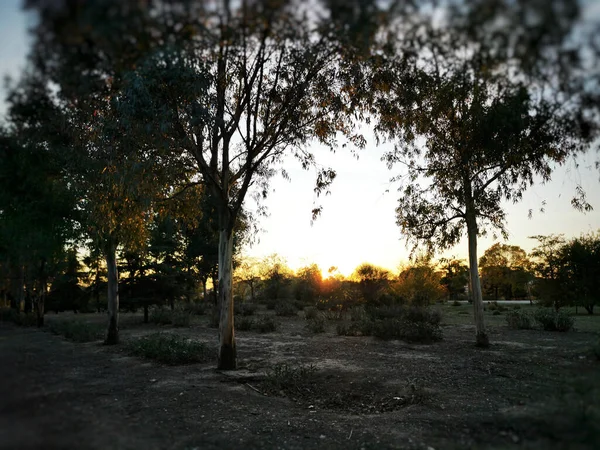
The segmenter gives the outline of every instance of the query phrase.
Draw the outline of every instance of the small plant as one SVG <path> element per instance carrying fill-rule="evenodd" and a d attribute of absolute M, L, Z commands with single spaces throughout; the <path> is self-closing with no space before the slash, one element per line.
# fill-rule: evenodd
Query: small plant
<path fill-rule="evenodd" d="M 255 321 L 252 317 L 242 316 L 242 317 L 236 320 L 236 328 L 241 331 L 248 331 L 253 329 L 255 325 Z"/>
<path fill-rule="evenodd" d="M 265 333 L 272 332 L 276 331 L 277 325 L 274 318 L 269 316 L 264 316 L 255 322 L 255 330 L 261 333 Z"/>
<path fill-rule="evenodd" d="M 235 314 L 238 315 L 246 316 L 250 316 L 254 315 L 257 309 L 257 305 L 252 303 L 243 303 L 239 305 L 236 305 Z"/>
<path fill-rule="evenodd" d="M 100 324 L 91 324 L 81 321 L 76 321 L 62 320 L 49 323 L 49 329 L 53 334 L 61 335 L 68 340 L 79 343 L 92 342 L 102 339 L 104 334 L 104 326 Z"/>
<path fill-rule="evenodd" d="M 534 315 L 535 320 L 539 323 L 543 330 L 548 331 L 558 331 L 565 332 L 571 330 L 574 325 L 574 318 L 562 311 L 554 311 L 551 309 L 539 308 Z"/>
<path fill-rule="evenodd" d="M 312 378 L 316 372 L 316 368 L 313 364 L 293 366 L 285 363 L 281 363 L 274 366 L 268 371 L 266 381 L 274 388 L 278 390 L 292 390 L 297 388 L 301 384 L 310 383 Z"/>
<path fill-rule="evenodd" d="M 192 315 L 196 315 L 201 316 L 206 314 L 208 307 L 207 303 L 204 302 L 200 303 L 191 302 L 186 305 L 184 309 L 190 313 Z"/>
<path fill-rule="evenodd" d="M 497 309 L 493 311 L 492 314 L 492 315 L 497 316 L 502 314 L 502 311 L 501 311 Z"/>
<path fill-rule="evenodd" d="M 155 306 L 150 309 L 149 320 L 152 323 L 158 325 L 166 325 L 172 323 L 172 312 L 161 306 Z"/>
<path fill-rule="evenodd" d="M 155 333 L 139 339 L 130 344 L 130 350 L 133 355 L 155 360 L 161 363 L 172 365 L 180 365 L 212 361 L 215 357 L 214 351 L 206 344 L 201 342 L 193 341 L 182 336 L 170 333 Z"/>
<path fill-rule="evenodd" d="M 220 313 L 217 308 L 213 308 L 211 313 L 209 316 L 209 321 L 208 326 L 211 328 L 219 328 L 220 322 Z"/>
<path fill-rule="evenodd" d="M 515 329 L 533 329 L 534 321 L 533 317 L 525 311 L 517 310 L 513 310 L 506 313 L 505 319 L 509 327 Z"/>
<path fill-rule="evenodd" d="M 307 320 L 306 327 L 309 331 L 315 334 L 325 332 L 326 326 L 326 318 L 321 315 L 319 315 L 311 319 Z"/>
<path fill-rule="evenodd" d="M 461 306 L 461 304 L 458 300 L 454 300 L 451 305 L 455 307 L 457 307 Z"/>
<path fill-rule="evenodd" d="M 311 320 L 317 317 L 319 312 L 316 307 L 306 307 L 304 310 L 306 320 Z"/>
<path fill-rule="evenodd" d="M 275 309 L 275 313 L 277 316 L 292 317 L 297 315 L 297 310 L 293 303 L 289 302 L 281 302 L 276 305 Z"/>
<path fill-rule="evenodd" d="M 366 316 L 365 308 L 361 306 L 356 306 L 350 309 L 350 320 L 353 322 L 359 322 L 366 319 L 367 314 Z"/>
<path fill-rule="evenodd" d="M 173 326 L 178 327 L 189 327 L 191 320 L 191 314 L 189 311 L 182 309 L 177 309 L 171 313 L 171 318 Z"/>

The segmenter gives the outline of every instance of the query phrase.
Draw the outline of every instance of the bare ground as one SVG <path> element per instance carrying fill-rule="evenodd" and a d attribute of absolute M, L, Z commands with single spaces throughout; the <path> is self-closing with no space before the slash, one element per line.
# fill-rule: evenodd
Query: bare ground
<path fill-rule="evenodd" d="M 488 449 L 522 448 L 527 449 L 600 449 L 600 363 L 590 350 L 599 339 L 598 333 L 517 331 L 500 326 L 491 329 L 492 348 L 480 351 L 473 346 L 473 327 L 464 325 L 444 326 L 444 341 L 431 345 L 410 345 L 400 341 L 383 341 L 372 338 L 335 336 L 333 324 L 327 334 L 313 335 L 305 331 L 302 319 L 282 319 L 280 331 L 268 334 L 238 332 L 239 371 L 225 373 L 214 370 L 214 364 L 167 367 L 132 357 L 127 353 L 127 341 L 156 330 L 157 326 L 140 324 L 125 317 L 122 333 L 124 344 L 109 348 L 98 343 L 75 344 L 45 332 L 0 323 L 0 449 L 199 449 L 224 448 L 265 449 L 270 448 L 303 449 L 317 448 Z M 160 328 L 207 342 L 216 343 L 216 330 L 207 327 L 204 319 L 189 329 Z M 274 382 L 274 367 L 293 370 L 303 366 L 306 371 L 281 386 Z M 101 316 L 90 316 L 90 320 L 103 320 Z"/>

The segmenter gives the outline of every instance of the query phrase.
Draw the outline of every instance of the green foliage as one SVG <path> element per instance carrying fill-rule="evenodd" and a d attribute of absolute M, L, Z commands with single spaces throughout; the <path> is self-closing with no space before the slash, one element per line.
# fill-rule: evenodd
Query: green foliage
<path fill-rule="evenodd" d="M 209 305 L 205 302 L 191 302 L 186 304 L 184 308 L 191 314 L 193 315 L 200 316 L 206 315 L 208 310 L 210 309 L 210 305 Z"/>
<path fill-rule="evenodd" d="M 301 301 L 313 303 L 321 294 L 321 287 L 323 282 L 320 268 L 315 264 L 313 264 L 308 266 L 298 269 L 293 287 L 294 298 Z"/>
<path fill-rule="evenodd" d="M 405 268 L 399 273 L 398 280 L 394 285 L 394 292 L 408 304 L 416 306 L 425 306 L 430 305 L 438 301 L 448 294 L 441 283 L 441 273 L 437 271 L 428 258 L 418 258 L 414 265 Z"/>
<path fill-rule="evenodd" d="M 130 350 L 133 355 L 157 361 L 157 362 L 169 365 L 180 365 L 198 363 L 213 361 L 216 356 L 214 351 L 205 343 L 193 341 L 182 336 L 169 333 L 155 333 L 136 340 L 129 345 Z"/>
<path fill-rule="evenodd" d="M 280 301 L 275 307 L 275 313 L 277 316 L 292 317 L 296 316 L 298 311 L 297 311 L 296 307 L 292 302 L 288 301 Z"/>
<path fill-rule="evenodd" d="M 176 308 L 173 312 L 172 310 L 171 318 L 173 326 L 178 327 L 189 327 L 191 322 L 191 313 L 183 308 Z"/>
<path fill-rule="evenodd" d="M 51 332 L 55 334 L 64 336 L 68 340 L 75 342 L 81 343 L 97 341 L 103 338 L 105 327 L 99 324 L 92 324 L 84 322 L 80 320 L 61 320 L 57 321 L 52 321 L 48 327 Z"/>
<path fill-rule="evenodd" d="M 291 390 L 296 388 L 300 384 L 305 384 L 311 380 L 315 375 L 317 370 L 314 365 L 291 365 L 284 363 L 274 365 L 271 369 L 267 371 L 267 376 L 266 381 L 274 388 L 278 390 Z"/>
<path fill-rule="evenodd" d="M 244 331 L 249 331 L 255 328 L 255 322 L 253 318 L 248 316 L 243 316 L 239 318 L 235 322 L 237 330 Z"/>
<path fill-rule="evenodd" d="M 505 317 L 507 323 L 510 328 L 517 329 L 534 329 L 534 319 L 530 313 L 526 311 L 518 310 L 512 310 L 507 313 Z"/>
<path fill-rule="evenodd" d="M 166 325 L 171 324 L 173 320 L 172 316 L 172 312 L 166 308 L 161 306 L 155 306 L 150 308 L 149 315 L 149 322 L 158 325 Z"/>
<path fill-rule="evenodd" d="M 455 307 L 458 307 L 462 305 L 458 300 L 454 300 L 451 305 Z"/>
<path fill-rule="evenodd" d="M 536 310 L 534 314 L 535 321 L 546 331 L 557 331 L 564 332 L 569 331 L 574 328 L 575 319 L 563 311 L 556 311 L 551 309 L 541 308 Z"/>
<path fill-rule="evenodd" d="M 441 315 L 439 311 L 421 307 L 413 307 L 394 306 L 390 307 L 372 307 L 366 309 L 366 317 L 359 321 L 339 324 L 336 331 L 339 335 L 360 336 L 374 336 L 384 339 L 400 339 L 408 342 L 423 343 L 432 343 L 442 339 L 442 332 L 440 327 Z"/>
<path fill-rule="evenodd" d="M 254 326 L 255 330 L 261 333 L 267 333 L 276 331 L 277 327 L 277 324 L 274 318 L 270 316 L 262 316 L 256 321 Z"/>
<path fill-rule="evenodd" d="M 458 299 L 462 299 L 466 298 L 465 289 L 469 282 L 469 269 L 463 260 L 442 258 L 440 261 L 440 269 L 442 274 L 440 281 L 441 285 L 445 287 L 449 299 L 454 299 L 455 303 Z"/>
<path fill-rule="evenodd" d="M 363 301 L 369 304 L 379 304 L 378 300 L 382 294 L 386 291 L 389 285 L 390 274 L 388 270 L 368 263 L 363 263 L 357 267 L 352 275 L 352 277 L 358 284 Z"/>
<path fill-rule="evenodd" d="M 315 307 L 305 307 L 304 310 L 305 315 L 304 316 L 306 320 L 308 320 L 313 319 L 317 317 L 319 313 L 318 309 Z"/>
<path fill-rule="evenodd" d="M 322 315 L 318 315 L 306 321 L 306 328 L 312 333 L 316 334 L 325 332 L 326 328 L 326 319 Z"/>
<path fill-rule="evenodd" d="M 496 243 L 485 251 L 479 262 L 482 286 L 485 295 L 496 300 L 500 297 L 507 299 L 527 297 L 529 295 L 528 288 L 528 284 L 533 278 L 530 269 L 531 264 L 525 251 L 518 246 Z"/>
<path fill-rule="evenodd" d="M 37 326 L 37 318 L 36 314 L 30 313 L 19 313 L 17 310 L 9 308 L 2 308 L 0 311 L 0 320 L 3 321 L 11 322 L 19 326 L 30 327 Z"/>
<path fill-rule="evenodd" d="M 234 311 L 235 315 L 250 316 L 254 315 L 258 308 L 256 304 L 244 302 L 235 306 L 235 310 Z"/>

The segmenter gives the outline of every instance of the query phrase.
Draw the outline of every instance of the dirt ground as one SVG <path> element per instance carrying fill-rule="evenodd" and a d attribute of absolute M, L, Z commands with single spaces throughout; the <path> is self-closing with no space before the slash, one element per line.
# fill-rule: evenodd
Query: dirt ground
<path fill-rule="evenodd" d="M 225 373 L 214 370 L 215 363 L 170 367 L 132 357 L 127 352 L 127 342 L 158 329 L 216 344 L 216 330 L 207 327 L 208 319 L 202 316 L 189 330 L 140 324 L 139 317 L 125 316 L 122 321 L 122 345 L 107 348 L 99 343 L 75 344 L 46 332 L 0 323 L 0 449 L 268 449 L 272 448 L 295 449 L 328 448 L 475 449 L 596 449 L 600 448 L 600 363 L 590 349 L 598 342 L 599 334 L 587 332 L 558 333 L 511 330 L 503 326 L 490 327 L 491 348 L 485 351 L 473 347 L 474 328 L 469 325 L 444 325 L 444 341 L 430 345 L 410 345 L 400 341 L 383 341 L 373 338 L 336 336 L 334 323 L 324 335 L 309 334 L 301 318 L 279 319 L 280 330 L 267 334 L 237 332 L 239 371 Z M 276 373 L 290 375 L 291 383 L 278 385 Z M 104 316 L 90 315 L 87 320 L 103 320 Z"/>

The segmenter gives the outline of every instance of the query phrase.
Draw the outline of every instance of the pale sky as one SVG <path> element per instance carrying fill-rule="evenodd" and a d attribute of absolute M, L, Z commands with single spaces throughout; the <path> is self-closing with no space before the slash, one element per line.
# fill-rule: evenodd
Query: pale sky
<path fill-rule="evenodd" d="M 291 177 L 291 181 L 278 177 L 273 180 L 271 192 L 265 203 L 270 216 L 259 219 L 260 232 L 254 245 L 243 252 L 248 256 L 261 257 L 276 253 L 284 257 L 293 269 L 315 262 L 325 271 L 331 266 L 337 266 L 343 274 L 350 274 L 356 266 L 363 262 L 370 262 L 393 270 L 408 258 L 408 251 L 395 221 L 395 211 L 398 196 L 397 185 L 389 182 L 390 177 L 398 174 L 401 169 L 389 171 L 380 159 L 386 145 L 378 146 L 367 128 L 367 148 L 359 153 L 358 159 L 343 148 L 334 153 L 318 146 L 312 147 L 321 165 L 332 167 L 338 172 L 329 196 L 316 199 L 313 192 L 315 173 L 303 171 L 298 162 L 291 158 L 283 164 Z M 506 205 L 508 220 L 509 242 L 530 251 L 535 244 L 528 236 L 541 234 L 564 233 L 568 238 L 600 229 L 600 172 L 594 166 L 600 155 L 595 151 L 579 158 L 579 168 L 572 163 L 556 170 L 550 183 L 531 187 L 520 203 Z M 21 0 L 0 0 L 0 74 L 17 77 L 23 67 L 28 45 L 27 29 L 28 17 L 20 11 Z M 594 210 L 586 214 L 574 210 L 570 203 L 577 184 L 582 185 Z M 444 253 L 466 259 L 467 245 L 465 239 L 454 248 Z M 324 207 L 322 215 L 311 226 L 311 211 L 315 201 Z M 495 242 L 490 236 L 479 240 L 479 255 Z M 600 2 L 590 0 L 587 18 L 592 10 L 600 13 Z M 3 84 L 0 90 L 0 116 L 5 112 Z M 528 220 L 529 209 L 535 210 L 533 218 Z M 537 212 L 542 206 L 546 202 L 545 213 Z"/>

